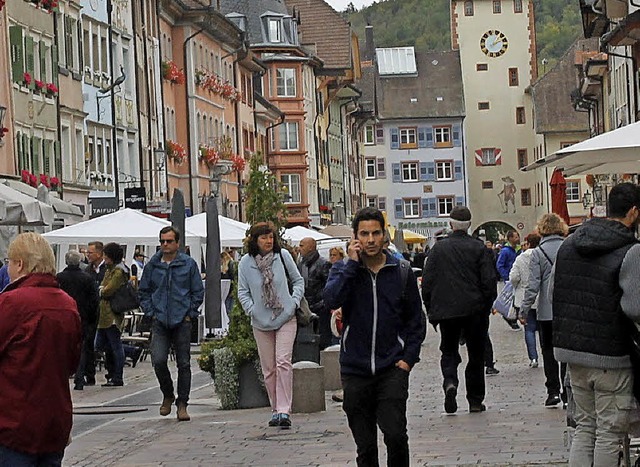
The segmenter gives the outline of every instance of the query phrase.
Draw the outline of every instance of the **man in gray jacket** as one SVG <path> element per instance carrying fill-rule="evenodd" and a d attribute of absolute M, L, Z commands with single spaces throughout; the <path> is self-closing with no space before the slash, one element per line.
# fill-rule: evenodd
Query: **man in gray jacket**
<path fill-rule="evenodd" d="M 575 420 L 577 425 L 570 453 L 569 466 L 605 466 L 618 465 L 619 446 L 628 429 L 630 411 L 636 406 L 633 396 L 634 379 L 630 355 L 629 328 L 640 322 L 640 289 L 637 284 L 640 273 L 640 246 L 635 237 L 639 218 L 640 190 L 635 184 L 625 183 L 616 186 L 610 191 L 608 201 L 609 219 L 590 219 L 564 242 L 558 252 L 553 277 L 553 343 L 557 360 L 568 364 L 573 394 L 576 406 Z"/>

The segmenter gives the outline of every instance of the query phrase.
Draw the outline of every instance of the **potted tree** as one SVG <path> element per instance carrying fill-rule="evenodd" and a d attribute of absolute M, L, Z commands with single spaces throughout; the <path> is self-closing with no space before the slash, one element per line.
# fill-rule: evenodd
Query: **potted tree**
<path fill-rule="evenodd" d="M 201 369 L 210 373 L 213 378 L 216 392 L 220 399 L 221 407 L 226 410 L 231 409 L 269 406 L 259 361 L 257 347 L 254 337 L 250 319 L 241 308 L 236 296 L 234 306 L 229 315 L 229 330 L 226 336 L 221 339 L 202 343 L 201 352 L 198 362 Z M 255 153 L 249 160 L 249 180 L 246 186 L 247 204 L 247 219 L 250 224 L 266 221 L 273 222 L 279 230 L 285 224 L 287 210 L 284 204 L 281 186 L 273 174 L 264 168 L 264 161 L 260 153 Z M 237 295 L 235 287 L 231 292 Z M 241 173 L 240 167 L 235 168 Z"/>

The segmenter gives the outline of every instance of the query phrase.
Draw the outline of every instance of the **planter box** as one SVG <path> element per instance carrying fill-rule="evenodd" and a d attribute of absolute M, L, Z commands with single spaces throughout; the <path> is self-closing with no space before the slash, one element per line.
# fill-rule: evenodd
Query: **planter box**
<path fill-rule="evenodd" d="M 247 362 L 240 366 L 239 370 L 238 408 L 250 408 L 265 407 L 270 405 L 267 393 L 261 383 L 255 367 L 253 363 Z"/>

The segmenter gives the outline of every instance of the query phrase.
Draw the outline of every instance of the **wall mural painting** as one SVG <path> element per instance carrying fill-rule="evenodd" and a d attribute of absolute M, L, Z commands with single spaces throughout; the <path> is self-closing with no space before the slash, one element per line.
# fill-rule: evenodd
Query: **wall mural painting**
<path fill-rule="evenodd" d="M 503 213 L 509 213 L 509 204 L 511 204 L 514 213 L 516 213 L 516 195 L 517 191 L 514 179 L 510 176 L 506 176 L 501 178 L 503 185 L 502 191 L 500 191 L 497 195 L 500 201 L 501 206 Z"/>

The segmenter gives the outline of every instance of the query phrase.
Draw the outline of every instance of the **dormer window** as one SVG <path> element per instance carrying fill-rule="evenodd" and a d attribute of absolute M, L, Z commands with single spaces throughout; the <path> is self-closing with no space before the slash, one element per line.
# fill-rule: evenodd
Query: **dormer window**
<path fill-rule="evenodd" d="M 278 43 L 282 42 L 281 19 L 277 18 L 268 18 L 268 26 L 269 42 L 274 43 Z"/>
<path fill-rule="evenodd" d="M 230 13 L 225 16 L 230 20 L 240 29 L 245 32 L 246 32 L 247 28 L 247 17 L 244 15 L 237 13 L 233 12 L 235 13 Z"/>

